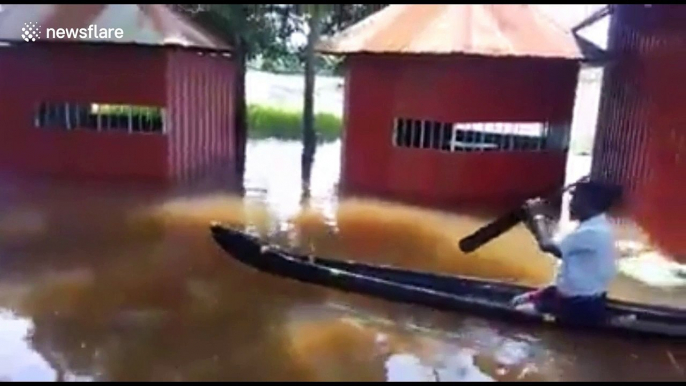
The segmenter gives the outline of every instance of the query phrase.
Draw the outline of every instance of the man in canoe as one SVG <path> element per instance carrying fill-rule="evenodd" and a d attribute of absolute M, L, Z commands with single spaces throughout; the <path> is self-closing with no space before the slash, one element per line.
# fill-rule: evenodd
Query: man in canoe
<path fill-rule="evenodd" d="M 555 256 L 561 260 L 554 284 L 548 287 L 516 297 L 512 302 L 522 311 L 551 314 L 564 321 L 579 324 L 591 324 L 602 322 L 605 317 L 605 304 L 608 287 L 617 274 L 614 236 L 612 226 L 605 214 L 621 197 L 621 188 L 611 185 L 587 180 L 575 184 L 571 189 L 572 198 L 569 206 L 570 218 L 580 221 L 578 227 L 560 242 L 554 242 L 548 230 L 548 221 L 543 214 L 545 210 L 544 202 L 540 200 L 532 200 L 526 203 L 529 215 L 526 224 L 534 236 L 541 250 Z"/>

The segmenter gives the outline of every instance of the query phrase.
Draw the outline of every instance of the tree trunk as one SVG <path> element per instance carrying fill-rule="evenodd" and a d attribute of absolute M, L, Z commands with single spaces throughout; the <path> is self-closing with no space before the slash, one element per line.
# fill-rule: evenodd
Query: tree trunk
<path fill-rule="evenodd" d="M 304 190 L 309 192 L 309 188 L 312 165 L 314 161 L 317 140 L 314 125 L 314 96 L 316 69 L 315 66 L 315 46 L 319 39 L 320 16 L 318 9 L 319 5 L 315 5 L 310 15 L 308 39 L 306 50 L 305 65 L 305 83 L 304 96 L 303 119 L 303 150 L 301 162 L 302 180 Z"/>
<path fill-rule="evenodd" d="M 236 170 L 241 180 L 245 170 L 246 147 L 248 126 L 247 121 L 247 111 L 245 91 L 246 75 L 247 62 L 246 64 L 245 42 L 239 38 L 236 42 L 234 49 L 235 62 L 237 66 L 236 72 L 236 76 L 234 84 L 234 118 L 236 161 Z"/>

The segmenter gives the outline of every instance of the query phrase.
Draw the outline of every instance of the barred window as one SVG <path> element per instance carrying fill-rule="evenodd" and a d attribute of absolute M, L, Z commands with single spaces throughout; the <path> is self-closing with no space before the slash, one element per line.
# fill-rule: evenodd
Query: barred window
<path fill-rule="evenodd" d="M 552 125 L 548 123 L 494 122 L 468 123 L 449 123 L 425 120 L 398 118 L 394 121 L 393 146 L 411 148 L 432 149 L 451 152 L 520 151 L 566 150 L 569 142 L 569 125 Z"/>
<path fill-rule="evenodd" d="M 159 107 L 89 103 L 43 102 L 37 108 L 34 119 L 34 125 L 41 128 L 71 130 L 112 131 L 134 133 L 155 133 L 160 134 L 164 132 L 163 121 L 164 108 Z"/>

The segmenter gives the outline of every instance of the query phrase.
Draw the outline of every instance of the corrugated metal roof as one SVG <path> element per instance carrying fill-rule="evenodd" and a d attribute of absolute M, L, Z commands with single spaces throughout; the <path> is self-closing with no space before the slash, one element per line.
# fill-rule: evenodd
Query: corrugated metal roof
<path fill-rule="evenodd" d="M 320 53 L 339 54 L 369 53 L 374 54 L 465 54 L 491 56 L 544 57 L 572 59 L 581 59 L 582 55 L 571 32 L 565 30 L 533 6 L 516 4 L 402 4 L 389 6 L 343 31 L 329 40 L 322 41 L 318 48 Z"/>
<path fill-rule="evenodd" d="M 0 11 L 0 41 L 25 41 L 22 37 L 22 29 L 28 23 L 39 26 L 40 34 L 39 41 L 61 41 L 100 42 L 157 45 L 176 45 L 217 50 L 230 50 L 229 46 L 220 39 L 203 30 L 195 23 L 164 5 L 156 4 L 83 4 L 79 5 L 61 4 L 21 4 L 9 5 L 5 4 Z M 91 25 L 95 25 L 99 28 L 122 28 L 124 38 L 99 38 L 95 36 L 83 38 L 48 39 L 46 32 L 48 28 L 87 28 Z"/>

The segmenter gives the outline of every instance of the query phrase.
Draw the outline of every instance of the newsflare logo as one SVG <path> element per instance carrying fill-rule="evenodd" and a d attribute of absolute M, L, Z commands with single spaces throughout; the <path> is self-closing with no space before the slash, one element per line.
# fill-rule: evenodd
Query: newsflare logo
<path fill-rule="evenodd" d="M 74 39 L 78 38 L 85 39 L 121 39 L 125 36 L 122 28 L 100 28 L 96 25 L 92 24 L 85 28 L 47 28 L 45 39 Z M 21 37 L 27 42 L 34 42 L 42 38 L 41 33 L 41 26 L 36 23 L 28 22 L 22 28 Z"/>
<path fill-rule="evenodd" d="M 38 39 L 40 39 L 40 26 L 35 23 L 24 23 L 24 27 L 22 27 L 22 32 L 21 37 L 27 42 L 34 42 Z"/>

